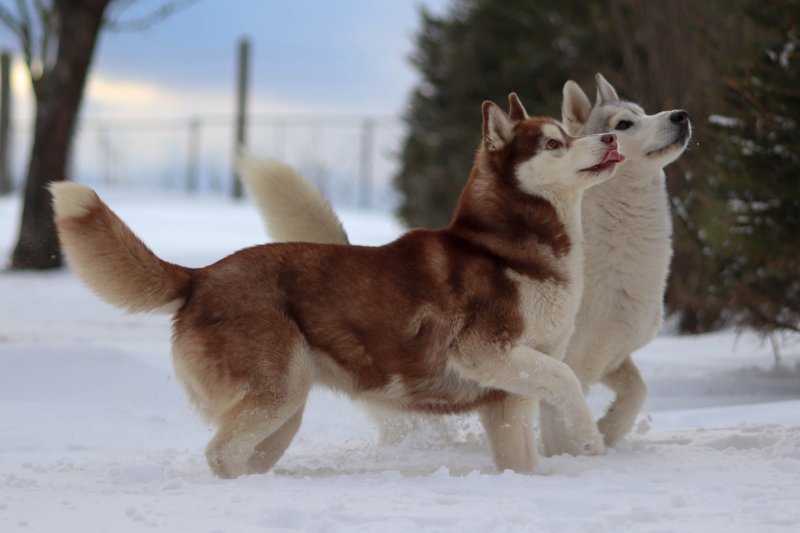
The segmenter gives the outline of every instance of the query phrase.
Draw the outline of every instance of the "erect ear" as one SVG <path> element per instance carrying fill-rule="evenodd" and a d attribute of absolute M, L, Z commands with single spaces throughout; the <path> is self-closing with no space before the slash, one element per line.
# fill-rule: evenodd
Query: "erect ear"
<path fill-rule="evenodd" d="M 483 121 L 483 140 L 486 146 L 489 151 L 496 151 L 500 150 L 513 140 L 513 124 L 511 120 L 502 109 L 492 102 L 488 101 L 484 101 L 482 105 Z"/>
<path fill-rule="evenodd" d="M 568 133 L 573 135 L 579 132 L 581 128 L 587 121 L 591 108 L 591 104 L 588 97 L 576 82 L 570 80 L 565 83 L 563 90 L 562 117 L 563 124 Z"/>
<path fill-rule="evenodd" d="M 613 86 L 598 72 L 595 77 L 597 88 L 597 94 L 596 101 L 597 105 L 601 105 L 605 103 L 619 100 L 619 96 Z"/>
<path fill-rule="evenodd" d="M 508 95 L 509 105 L 509 118 L 513 121 L 517 121 L 527 119 L 528 117 L 527 111 L 525 109 L 516 93 L 513 92 Z"/>

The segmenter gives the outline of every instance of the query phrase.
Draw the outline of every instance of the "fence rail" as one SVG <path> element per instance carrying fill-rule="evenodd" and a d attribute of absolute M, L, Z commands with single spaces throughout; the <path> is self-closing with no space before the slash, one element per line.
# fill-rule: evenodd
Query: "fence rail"
<path fill-rule="evenodd" d="M 88 184 L 119 187 L 184 189 L 191 192 L 228 194 L 233 190 L 233 163 L 235 148 L 235 120 L 233 114 L 199 114 L 187 117 L 114 117 L 84 116 L 80 122 L 74 142 L 70 174 L 73 180 Z M 247 152 L 255 156 L 276 158 L 294 166 L 308 177 L 339 205 L 388 209 L 396 206 L 397 198 L 391 183 L 397 168 L 396 160 L 404 132 L 403 124 L 397 117 L 382 115 L 324 115 L 252 114 L 247 119 Z M 17 186 L 21 186 L 30 153 L 31 125 L 16 123 L 11 127 L 12 175 Z"/>

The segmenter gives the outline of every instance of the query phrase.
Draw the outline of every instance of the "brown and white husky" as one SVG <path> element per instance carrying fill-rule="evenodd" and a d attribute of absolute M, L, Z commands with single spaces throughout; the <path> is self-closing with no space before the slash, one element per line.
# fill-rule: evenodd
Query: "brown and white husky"
<path fill-rule="evenodd" d="M 569 136 L 555 120 L 528 117 L 513 93 L 511 117 L 490 101 L 483 104 L 483 138 L 451 224 L 443 230 L 415 230 L 382 247 L 299 243 L 264 245 L 243 249 L 205 268 L 189 268 L 165 262 L 150 251 L 90 188 L 61 182 L 52 186 L 57 226 L 65 255 L 82 280 L 104 300 L 130 311 L 165 311 L 173 314 L 173 353 L 175 370 L 192 401 L 218 429 L 205 451 L 210 467 L 220 478 L 267 472 L 282 455 L 298 430 L 310 386 L 317 383 L 402 410 L 436 413 L 479 411 L 497 468 L 529 473 L 537 464 L 530 416 L 540 399 L 557 408 L 569 426 L 573 444 L 585 452 L 599 452 L 604 446 L 584 399 L 579 380 L 562 359 L 573 329 L 583 285 L 581 202 L 584 190 L 611 177 L 621 159 L 614 134 Z"/>

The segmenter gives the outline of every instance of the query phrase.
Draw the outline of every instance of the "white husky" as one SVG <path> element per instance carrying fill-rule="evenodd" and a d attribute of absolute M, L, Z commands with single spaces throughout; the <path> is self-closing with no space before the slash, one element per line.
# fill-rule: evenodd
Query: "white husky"
<path fill-rule="evenodd" d="M 598 424 L 607 445 L 614 445 L 630 430 L 646 396 L 646 387 L 631 357 L 631 353 L 651 341 L 662 323 L 664 290 L 671 256 L 671 224 L 663 168 L 683 154 L 691 135 L 691 128 L 686 111 L 677 110 L 648 115 L 637 105 L 620 99 L 612 85 L 601 75 L 597 73 L 597 98 L 593 107 L 587 96 L 575 82 L 569 81 L 564 85 L 563 122 L 570 135 L 615 131 L 627 160 L 618 167 L 617 178 L 590 189 L 586 194 L 583 205 L 583 223 L 585 238 L 585 287 L 574 334 L 570 342 L 565 361 L 573 368 L 585 390 L 600 381 L 617 395 Z M 324 196 L 300 174 L 285 165 L 269 162 L 242 165 L 242 175 L 273 238 L 278 241 L 347 242 L 347 236 L 339 220 Z M 425 421 L 418 418 L 390 416 L 374 405 L 367 408 L 379 428 L 382 443 L 396 442 L 421 428 L 439 438 L 451 432 L 441 417 Z M 547 454 L 580 453 L 571 443 L 566 427 L 555 409 L 543 403 L 541 417 L 543 443 Z"/>
<path fill-rule="evenodd" d="M 673 110 L 647 115 L 640 106 L 620 99 L 615 89 L 602 75 L 596 74 L 597 95 L 594 107 L 576 82 L 569 81 L 564 85 L 563 122 L 570 134 L 614 131 L 628 159 L 618 169 L 617 179 L 586 192 L 583 205 L 583 222 L 585 241 L 585 288 L 573 335 L 565 359 L 580 379 L 585 391 L 599 381 L 616 393 L 616 397 L 598 424 L 608 446 L 613 446 L 629 432 L 645 400 L 647 389 L 631 357 L 631 353 L 652 341 L 662 323 L 664 291 L 672 253 L 671 242 L 672 228 L 663 168 L 678 158 L 684 151 L 691 135 L 691 127 L 686 110 Z M 578 453 L 571 445 L 556 412 L 543 403 L 541 415 L 543 441 L 548 454 Z"/>

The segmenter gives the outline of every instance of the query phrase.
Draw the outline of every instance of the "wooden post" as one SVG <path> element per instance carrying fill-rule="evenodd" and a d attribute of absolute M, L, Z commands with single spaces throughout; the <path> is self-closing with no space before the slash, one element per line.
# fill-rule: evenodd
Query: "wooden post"
<path fill-rule="evenodd" d="M 366 118 L 362 124 L 361 134 L 359 175 L 358 205 L 361 207 L 370 207 L 372 203 L 372 171 L 374 131 L 374 122 Z"/>
<path fill-rule="evenodd" d="M 10 91 L 11 57 L 8 52 L 4 51 L 0 55 L 0 195 L 11 193 L 13 186 L 11 174 L 10 149 L 10 128 L 11 108 L 10 110 L 11 98 Z"/>
<path fill-rule="evenodd" d="M 241 198 L 243 194 L 242 184 L 235 165 L 235 159 L 242 153 L 246 143 L 246 126 L 247 104 L 249 73 L 250 41 L 245 37 L 239 41 L 238 48 L 238 84 L 236 108 L 236 120 L 234 150 L 233 187 L 233 198 Z"/>
<path fill-rule="evenodd" d="M 188 156 L 187 167 L 187 192 L 193 192 L 197 191 L 199 183 L 199 166 L 201 143 L 201 124 L 198 118 L 190 119 L 189 128 Z"/>

